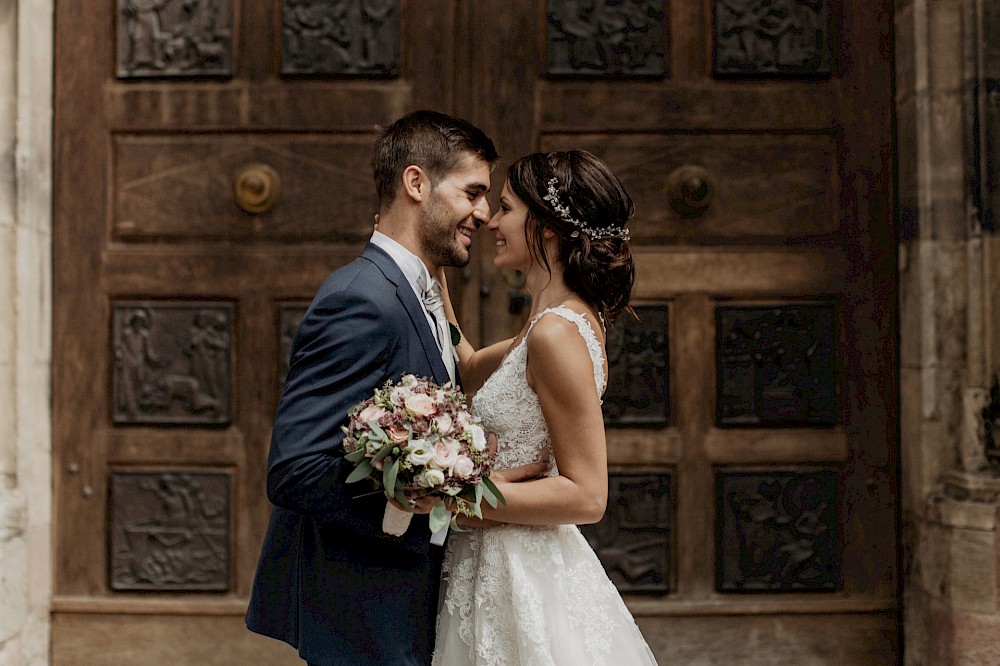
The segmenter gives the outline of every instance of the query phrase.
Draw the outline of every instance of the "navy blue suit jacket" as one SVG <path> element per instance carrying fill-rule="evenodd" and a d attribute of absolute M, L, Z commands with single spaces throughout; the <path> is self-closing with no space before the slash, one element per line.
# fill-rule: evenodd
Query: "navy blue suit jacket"
<path fill-rule="evenodd" d="M 274 506 L 259 561 L 246 619 L 249 630 L 289 642 L 307 662 L 326 666 L 429 665 L 433 644 L 442 547 L 430 545 L 426 516 L 415 516 L 407 532 L 399 538 L 382 533 L 381 523 L 386 501 L 381 492 L 358 497 L 373 490 L 367 482 L 343 483 L 354 466 L 343 458 L 342 431 L 348 409 L 371 396 L 375 388 L 408 372 L 444 383 L 449 378 L 423 309 L 400 269 L 385 252 L 370 243 L 359 258 L 331 274 L 319 289 L 294 338 L 286 383 L 276 414 L 268 460 L 267 493 Z"/>

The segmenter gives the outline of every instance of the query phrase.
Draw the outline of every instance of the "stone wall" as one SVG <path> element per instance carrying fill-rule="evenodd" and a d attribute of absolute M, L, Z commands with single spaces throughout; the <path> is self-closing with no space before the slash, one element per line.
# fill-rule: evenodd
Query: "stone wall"
<path fill-rule="evenodd" d="M 51 447 L 50 443 L 51 179 L 52 0 L 0 0 L 0 323 L 0 448 L 0 666 L 39 665 L 49 662 L 49 610 L 51 591 Z"/>
<path fill-rule="evenodd" d="M 984 96 L 984 31 L 995 0 L 904 0 L 896 4 L 896 94 L 900 236 L 901 400 L 901 491 L 903 550 L 905 664 L 909 665 L 1000 664 L 1000 606 L 998 602 L 997 516 L 1000 484 L 987 461 L 983 411 L 988 405 L 991 377 L 997 370 L 998 347 L 991 332 L 1000 310 L 995 305 L 997 247 L 985 227 L 983 188 L 990 162 L 984 150 L 983 112 L 990 100 Z"/>

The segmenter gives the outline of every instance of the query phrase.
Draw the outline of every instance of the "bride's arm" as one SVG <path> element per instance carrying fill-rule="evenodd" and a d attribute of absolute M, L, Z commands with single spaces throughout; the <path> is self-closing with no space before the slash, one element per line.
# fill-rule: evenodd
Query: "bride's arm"
<path fill-rule="evenodd" d="M 442 285 L 442 298 L 446 315 L 449 321 L 460 332 L 460 341 L 455 347 L 459 361 L 459 370 L 462 377 L 464 390 L 468 393 L 474 393 L 497 368 L 513 339 L 504 340 L 478 350 L 474 348 L 461 331 L 448 291 L 444 270 L 441 268 L 436 276 Z"/>
<path fill-rule="evenodd" d="M 484 518 L 507 523 L 551 525 L 558 524 L 586 524 L 600 521 L 604 514 L 607 500 L 607 454 L 603 418 L 594 379 L 593 367 L 588 349 L 575 324 L 559 317 L 543 317 L 534 327 L 528 339 L 528 379 L 538 397 L 552 441 L 553 453 L 558 464 L 559 475 L 526 482 L 497 484 L 507 502 L 494 509 L 483 503 Z"/>

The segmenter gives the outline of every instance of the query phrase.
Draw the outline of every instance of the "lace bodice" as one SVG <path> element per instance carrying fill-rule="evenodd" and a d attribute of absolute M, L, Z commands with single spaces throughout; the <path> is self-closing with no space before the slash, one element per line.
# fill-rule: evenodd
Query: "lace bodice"
<path fill-rule="evenodd" d="M 495 467 L 504 468 L 552 459 L 551 441 L 538 398 L 526 381 L 527 339 L 538 320 L 549 312 L 575 323 L 587 346 L 593 364 L 595 386 L 599 395 L 603 394 L 606 383 L 603 354 L 601 344 L 586 318 L 582 315 L 562 305 L 539 312 L 532 320 L 524 337 L 508 354 L 494 374 L 490 376 L 472 400 L 472 411 L 481 417 L 486 431 L 498 433 L 498 446 Z"/>

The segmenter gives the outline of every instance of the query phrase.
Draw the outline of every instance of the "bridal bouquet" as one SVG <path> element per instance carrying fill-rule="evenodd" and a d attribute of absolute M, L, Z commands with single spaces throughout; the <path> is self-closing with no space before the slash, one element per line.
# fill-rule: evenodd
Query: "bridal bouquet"
<path fill-rule="evenodd" d="M 348 484 L 368 479 L 389 498 L 407 506 L 413 500 L 429 496 L 440 498 L 429 515 L 431 531 L 442 536 L 450 520 L 445 500 L 450 499 L 458 513 L 482 518 L 481 502 L 484 498 L 494 509 L 504 498 L 488 476 L 493 459 L 480 420 L 468 411 L 464 394 L 447 384 L 442 387 L 408 373 L 397 383 L 388 382 L 374 391 L 374 396 L 350 409 L 348 425 L 343 426 L 345 457 L 356 466 L 347 479 Z M 405 532 L 412 515 L 387 503 L 383 524 L 384 532 L 398 536 Z"/>

